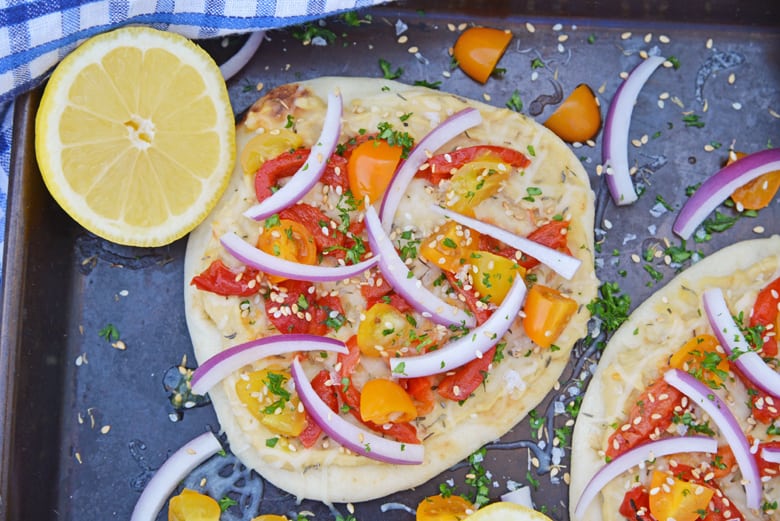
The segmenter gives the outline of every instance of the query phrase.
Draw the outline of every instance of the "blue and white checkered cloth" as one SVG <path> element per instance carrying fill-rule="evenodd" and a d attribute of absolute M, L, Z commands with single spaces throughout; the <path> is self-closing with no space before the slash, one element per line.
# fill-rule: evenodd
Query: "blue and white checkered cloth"
<path fill-rule="evenodd" d="M 193 39 L 209 38 L 299 24 L 328 15 L 362 8 L 388 1 L 385 0 L 141 0 L 0 0 L 0 252 L 3 251 L 13 115 L 13 99 L 41 83 L 60 60 L 86 38 L 119 26 L 130 24 L 142 24 L 179 33 Z M 2 257 L 0 257 L 0 282 L 2 282 Z"/>

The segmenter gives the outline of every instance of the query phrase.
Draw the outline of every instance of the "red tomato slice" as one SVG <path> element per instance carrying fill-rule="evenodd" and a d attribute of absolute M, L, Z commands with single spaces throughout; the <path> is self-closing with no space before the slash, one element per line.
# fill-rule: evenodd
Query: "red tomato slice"
<path fill-rule="evenodd" d="M 529 159 L 521 152 L 501 146 L 482 145 L 461 148 L 448 153 L 437 154 L 426 161 L 417 174 L 437 186 L 441 180 L 450 178 L 452 173 L 468 163 L 487 157 L 496 157 L 502 162 L 517 168 L 524 168 L 530 164 Z"/>
<path fill-rule="evenodd" d="M 432 387 L 434 379 L 430 376 L 419 377 L 406 379 L 401 380 L 401 383 L 406 386 L 406 390 L 412 397 L 417 405 L 418 415 L 423 416 L 427 415 L 434 409 L 435 403 L 435 396 Z"/>
<path fill-rule="evenodd" d="M 276 186 L 280 179 L 294 175 L 307 159 L 310 153 L 309 149 L 302 148 L 292 151 L 285 152 L 274 158 L 264 162 L 255 174 L 255 191 L 258 202 L 262 202 L 273 193 L 272 188 Z M 328 161 L 325 172 L 321 178 L 321 182 L 334 188 L 339 187 L 345 191 L 349 188 L 348 179 L 346 173 L 347 159 L 334 153 Z"/>
<path fill-rule="evenodd" d="M 326 384 L 331 378 L 329 371 L 322 369 L 311 381 L 312 386 L 317 394 L 333 412 L 338 412 L 338 399 L 334 386 Z M 307 448 L 311 447 L 318 439 L 322 431 L 318 424 L 312 418 L 306 411 L 306 428 L 300 433 L 298 437 L 302 444 Z"/>
<path fill-rule="evenodd" d="M 327 326 L 328 313 L 333 310 L 343 313 L 343 309 L 338 297 L 317 297 L 316 292 L 309 292 L 313 286 L 311 282 L 291 280 L 286 280 L 276 285 L 278 294 L 264 301 L 266 314 L 271 322 L 281 334 L 307 334 L 324 335 L 331 329 Z M 294 305 L 298 312 L 292 312 Z"/>
<path fill-rule="evenodd" d="M 414 309 L 402 296 L 398 295 L 385 280 L 381 285 L 371 285 L 367 284 L 361 285 L 361 293 L 366 301 L 366 309 L 370 308 L 375 304 L 379 302 L 385 302 L 396 308 L 399 312 L 404 313 L 410 312 Z"/>
<path fill-rule="evenodd" d="M 567 254 L 570 254 L 567 244 L 567 235 L 563 231 L 567 229 L 569 225 L 569 221 L 550 221 L 536 229 L 527 236 L 528 239 L 543 245 Z M 486 250 L 513 260 L 520 266 L 528 270 L 533 268 L 540 264 L 538 260 L 532 257 L 525 255 L 520 255 L 519 260 L 517 254 L 518 250 L 504 245 L 492 237 L 483 234 L 480 238 L 480 249 Z"/>
<path fill-rule="evenodd" d="M 246 267 L 243 272 L 236 272 L 227 267 L 222 261 L 218 259 L 212 262 L 207 269 L 192 279 L 191 284 L 204 291 L 208 291 L 223 296 L 250 296 L 256 294 L 259 289 L 257 277 L 260 272 L 254 268 Z"/>
<path fill-rule="evenodd" d="M 305 203 L 300 203 L 282 210 L 279 214 L 280 219 L 285 219 L 298 222 L 304 226 L 310 232 L 314 239 L 318 250 L 326 256 L 334 247 L 343 246 L 345 237 L 331 226 L 332 220 L 323 212 L 315 207 Z M 329 229 L 328 234 L 323 233 L 323 226 Z"/>
<path fill-rule="evenodd" d="M 657 429 L 662 433 L 671 423 L 675 407 L 680 406 L 683 394 L 660 377 L 639 396 L 631 410 L 625 423 L 621 426 L 610 436 L 606 450 L 606 456 L 612 459 L 649 439 L 650 435 Z"/>
<path fill-rule="evenodd" d="M 649 511 L 649 494 L 645 487 L 640 485 L 629 489 L 626 493 L 619 509 L 619 513 L 628 519 L 635 521 L 656 521 Z"/>
<path fill-rule="evenodd" d="M 440 395 L 450 400 L 459 401 L 465 400 L 475 390 L 482 384 L 495 354 L 496 348 L 494 347 L 484 353 L 482 358 L 477 358 L 457 369 L 454 374 L 446 375 L 439 385 L 437 391 Z"/>
<path fill-rule="evenodd" d="M 780 278 L 777 278 L 761 290 L 757 297 L 749 323 L 750 327 L 754 327 L 757 325 L 762 325 L 766 328 L 772 327 L 777 334 L 776 330 L 778 322 L 778 306 L 780 306 Z M 777 356 L 778 352 L 777 335 L 765 337 L 763 345 L 763 356 L 773 357 Z"/>

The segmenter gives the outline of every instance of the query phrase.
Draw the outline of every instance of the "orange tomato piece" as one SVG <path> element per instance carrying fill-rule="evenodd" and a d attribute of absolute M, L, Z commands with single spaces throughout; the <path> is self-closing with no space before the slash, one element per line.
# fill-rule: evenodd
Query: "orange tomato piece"
<path fill-rule="evenodd" d="M 753 210 L 759 210 L 769 205 L 780 188 L 780 171 L 773 171 L 762 175 L 755 179 L 736 189 L 731 197 L 735 204 L 741 205 L 744 209 Z M 740 152 L 729 153 L 727 165 L 731 164 L 747 155 L 747 154 Z"/>
<path fill-rule="evenodd" d="M 314 237 L 304 225 L 296 221 L 285 219 L 279 219 L 271 224 L 267 219 L 265 228 L 258 238 L 256 246 L 261 250 L 269 254 L 289 261 L 312 265 L 317 264 L 317 250 Z M 286 280 L 283 276 L 269 275 L 268 278 L 273 284 Z"/>
<path fill-rule="evenodd" d="M 394 174 L 402 155 L 402 147 L 390 145 L 384 140 L 376 139 L 364 142 L 355 148 L 351 154 L 347 166 L 347 170 L 350 188 L 356 200 L 362 202 L 367 196 L 371 204 L 381 198 Z"/>
<path fill-rule="evenodd" d="M 524 309 L 523 325 L 526 333 L 533 342 L 542 347 L 550 347 L 562 332 L 571 318 L 577 311 L 578 305 L 576 301 L 563 295 L 555 289 L 538 284 L 534 284 L 528 291 Z"/>
<path fill-rule="evenodd" d="M 385 379 L 379 378 L 370 380 L 362 387 L 360 398 L 360 413 L 363 421 L 369 421 L 381 425 L 388 423 L 399 423 L 408 422 L 417 417 L 417 410 L 410 395 L 398 383 Z"/>
<path fill-rule="evenodd" d="M 544 125 L 566 142 L 584 142 L 595 137 L 601 126 L 601 116 L 599 104 L 593 92 L 587 84 L 579 84 L 546 121 Z"/>
<path fill-rule="evenodd" d="M 447 496 L 439 495 L 435 495 L 424 498 L 418 505 L 416 511 L 416 521 L 461 521 L 476 510 L 473 504 L 461 496 L 457 495 L 451 495 Z"/>
<path fill-rule="evenodd" d="M 464 31 L 458 38 L 453 49 L 453 55 L 460 67 L 467 75 L 481 83 L 485 83 L 494 70 L 499 60 L 508 46 L 512 36 L 511 31 L 484 27 L 473 27 Z"/>
<path fill-rule="evenodd" d="M 404 314 L 388 303 L 382 302 L 377 302 L 366 311 L 358 326 L 357 343 L 361 353 L 367 356 L 393 356 L 401 349 L 409 345 L 411 325 Z"/>
<path fill-rule="evenodd" d="M 432 234 L 421 242 L 419 249 L 420 255 L 436 266 L 443 270 L 453 273 L 459 270 L 464 264 L 468 263 L 471 253 L 476 250 L 479 243 L 480 233 L 452 221 L 447 221 Z"/>
<path fill-rule="evenodd" d="M 472 272 L 472 286 L 478 293 L 480 298 L 486 299 L 493 304 L 500 305 L 510 288 L 516 276 L 524 277 L 526 270 L 516 262 L 506 257 L 486 251 L 479 250 L 472 253 L 468 261 L 474 268 Z"/>
<path fill-rule="evenodd" d="M 669 363 L 671 367 L 688 372 L 711 387 L 718 388 L 728 373 L 729 365 L 728 361 L 722 353 L 718 351 L 719 342 L 713 335 L 703 334 L 690 339 L 670 359 Z"/>
<path fill-rule="evenodd" d="M 185 488 L 179 495 L 172 497 L 169 503 L 168 517 L 168 521 L 219 521 L 221 510 L 217 501 L 210 497 L 193 490 Z"/>
<path fill-rule="evenodd" d="M 700 518 L 700 512 L 705 512 L 715 491 L 706 486 L 681 480 L 669 473 L 658 471 L 653 471 L 649 494 L 649 500 L 650 512 L 655 519 L 662 520 L 673 519 L 677 521 L 694 521 Z"/>

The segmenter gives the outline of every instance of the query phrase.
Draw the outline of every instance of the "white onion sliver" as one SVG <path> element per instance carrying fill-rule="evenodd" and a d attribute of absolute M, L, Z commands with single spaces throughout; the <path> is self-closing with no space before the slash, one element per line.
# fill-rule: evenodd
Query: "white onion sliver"
<path fill-rule="evenodd" d="M 291 177 L 287 183 L 269 197 L 245 211 L 243 215 L 254 220 L 262 220 L 298 202 L 319 180 L 326 169 L 328 160 L 334 152 L 338 142 L 341 130 L 342 106 L 341 92 L 337 91 L 328 95 L 328 105 L 321 133 L 315 145 L 312 146 L 308 158 L 298 171 Z"/>
<path fill-rule="evenodd" d="M 398 255 L 390 239 L 384 230 L 377 214 L 373 207 L 369 205 L 365 214 L 365 222 L 372 251 L 380 256 L 379 268 L 382 273 L 394 290 L 402 296 L 419 312 L 434 322 L 444 325 L 464 325 L 470 328 L 475 325 L 475 318 L 465 311 L 444 301 L 424 286 L 420 280 L 413 275 L 404 262 Z"/>
<path fill-rule="evenodd" d="M 684 239 L 688 239 L 709 214 L 713 211 L 738 188 L 758 177 L 769 172 L 780 170 L 780 149 L 775 148 L 754 153 L 744 157 L 720 170 L 707 179 L 685 203 L 674 223 L 672 228 L 675 233 Z"/>
<path fill-rule="evenodd" d="M 733 453 L 742 474 L 742 480 L 746 493 L 746 503 L 749 508 L 757 510 L 760 506 L 762 491 L 762 485 L 756 460 L 750 450 L 750 445 L 738 421 L 726 404 L 710 389 L 696 378 L 685 372 L 677 369 L 670 369 L 664 373 L 664 380 L 683 393 L 706 412 L 718 427 L 722 435 L 727 441 Z"/>
<path fill-rule="evenodd" d="M 751 347 L 734 321 L 720 288 L 710 288 L 703 293 L 703 305 L 713 331 L 729 357 L 752 383 L 764 391 L 776 397 L 780 397 L 780 375 L 769 366 Z"/>
<path fill-rule="evenodd" d="M 497 343 L 513 324 L 524 302 L 527 288 L 522 277 L 516 276 L 514 282 L 501 304 L 484 323 L 458 338 L 450 341 L 441 348 L 421 355 L 390 359 L 391 370 L 393 374 L 407 378 L 431 375 L 449 371 L 461 366 L 476 358 L 480 358 Z"/>
<path fill-rule="evenodd" d="M 381 437 L 367 430 L 350 423 L 329 408 L 316 393 L 308 379 L 299 361 L 295 359 L 292 364 L 291 370 L 297 393 L 307 412 L 329 437 L 351 451 L 374 460 L 395 464 L 419 464 L 423 462 L 424 454 L 423 444 L 414 444 L 402 443 Z"/>
<path fill-rule="evenodd" d="M 480 221 L 441 207 L 437 205 L 430 205 L 433 211 L 451 219 L 482 234 L 488 235 L 538 260 L 569 281 L 574 275 L 581 264 L 581 260 L 548 247 L 527 238 L 519 236 L 497 226 Z"/>
<path fill-rule="evenodd" d="M 245 264 L 258 269 L 266 273 L 296 280 L 316 282 L 338 281 L 359 275 L 379 262 L 379 256 L 376 255 L 366 260 L 356 264 L 335 266 L 309 265 L 286 260 L 269 254 L 249 244 L 233 232 L 227 232 L 220 238 L 220 242 L 231 255 Z"/>
<path fill-rule="evenodd" d="M 467 108 L 451 116 L 432 130 L 416 144 L 407 157 L 399 166 L 389 184 L 384 194 L 380 209 L 379 216 L 385 231 L 389 233 L 396 212 L 407 187 L 417 173 L 420 167 L 428 160 L 429 154 L 433 153 L 458 135 L 482 122 L 481 112 L 474 108 Z"/>
<path fill-rule="evenodd" d="M 228 375 L 246 365 L 263 358 L 301 351 L 330 351 L 347 354 L 348 350 L 343 342 L 332 338 L 306 334 L 281 334 L 257 339 L 231 347 L 212 356 L 202 364 L 193 372 L 191 380 L 191 389 L 194 394 L 203 395 Z"/>
<path fill-rule="evenodd" d="M 134 508 L 130 521 L 147 521 L 154 520 L 167 499 L 180 482 L 196 467 L 222 449 L 222 445 L 213 433 L 207 432 L 193 439 L 172 454 L 155 473 L 144 489 Z"/>
<path fill-rule="evenodd" d="M 642 88 L 652 74 L 666 59 L 659 56 L 651 56 L 646 59 L 635 68 L 617 90 L 612 99 L 605 119 L 602 152 L 602 160 L 609 190 L 616 205 L 625 205 L 636 201 L 637 195 L 631 179 L 628 160 L 628 144 L 630 123 L 633 109 Z"/>
<path fill-rule="evenodd" d="M 767 447 L 763 447 L 761 453 L 762 459 L 768 462 L 772 463 L 776 463 L 780 464 L 780 448 Z"/>
<path fill-rule="evenodd" d="M 717 440 L 701 436 L 685 436 L 668 438 L 648 442 L 634 448 L 617 457 L 597 471 L 584 488 L 577 502 L 574 514 L 574 521 L 584 520 L 584 515 L 588 507 L 599 492 L 610 482 L 615 478 L 634 467 L 638 466 L 662 456 L 692 452 L 700 452 L 713 453 L 717 452 Z"/>
<path fill-rule="evenodd" d="M 227 81 L 242 69 L 251 59 L 259 47 L 265 35 L 265 30 L 260 30 L 252 33 L 247 39 L 238 51 L 219 67 L 225 81 Z"/>

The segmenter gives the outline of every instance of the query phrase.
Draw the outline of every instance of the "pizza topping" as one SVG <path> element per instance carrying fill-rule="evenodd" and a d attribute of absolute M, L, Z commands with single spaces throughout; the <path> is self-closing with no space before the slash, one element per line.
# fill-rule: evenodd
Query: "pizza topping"
<path fill-rule="evenodd" d="M 462 520 L 475 511 L 475 506 L 463 496 L 450 494 L 446 495 L 440 494 L 426 497 L 417 505 L 415 521 L 455 521 Z"/>
<path fill-rule="evenodd" d="M 670 367 L 683 370 L 687 372 L 714 389 L 718 389 L 728 375 L 729 363 L 718 349 L 720 344 L 713 335 L 705 334 L 696 336 L 686 342 L 682 348 L 670 358 L 669 363 Z"/>
<path fill-rule="evenodd" d="M 495 345 L 513 324 L 519 313 L 526 294 L 526 286 L 522 277 L 516 277 L 508 294 L 501 304 L 485 322 L 457 339 L 451 340 L 441 348 L 421 355 L 403 358 L 394 358 L 390 360 L 391 371 L 395 374 L 410 377 L 424 376 L 452 370 L 461 366 L 472 360 L 484 357 L 486 352 Z"/>
<path fill-rule="evenodd" d="M 242 149 L 239 159 L 244 174 L 254 174 L 266 164 L 274 165 L 274 159 L 281 155 L 286 158 L 292 156 L 289 151 L 297 151 L 302 145 L 302 136 L 288 129 L 278 129 L 278 132 L 271 133 L 267 132 L 253 136 Z M 273 185 L 281 176 L 273 175 L 269 177 L 274 180 Z M 287 175 L 292 175 L 301 166 L 299 165 Z M 271 172 L 270 167 L 267 172 Z"/>
<path fill-rule="evenodd" d="M 306 410 L 328 436 L 346 448 L 357 454 L 379 461 L 395 464 L 419 464 L 423 462 L 424 449 L 421 444 L 398 442 L 377 435 L 347 421 L 333 411 L 319 397 L 307 378 L 299 361 L 295 358 L 292 363 L 292 376 L 295 382 L 295 389 Z"/>
<path fill-rule="evenodd" d="M 448 303 L 432 292 L 411 272 L 396 251 L 394 246 L 385 232 L 373 207 L 369 206 L 366 210 L 364 221 L 367 227 L 371 248 L 379 257 L 379 267 L 383 275 L 398 293 L 402 296 L 426 318 L 443 325 L 465 325 L 471 328 L 475 323 L 474 318 L 459 308 Z"/>
<path fill-rule="evenodd" d="M 367 141 L 356 147 L 351 154 L 347 166 L 347 170 L 350 188 L 355 198 L 359 201 L 364 201 L 367 197 L 369 204 L 377 201 L 382 197 L 400 161 L 403 150 L 402 146 L 388 144 L 386 140 L 378 139 L 377 140 Z"/>
<path fill-rule="evenodd" d="M 688 239 L 711 212 L 724 201 L 739 187 L 763 175 L 776 170 L 780 170 L 780 149 L 775 148 L 761 151 L 751 154 L 738 161 L 726 166 L 707 179 L 685 203 L 673 225 L 672 230 L 683 239 Z"/>
<path fill-rule="evenodd" d="M 723 348 L 743 375 L 750 379 L 754 385 L 773 396 L 780 397 L 780 375 L 765 362 L 757 352 L 753 350 L 734 321 L 726 303 L 721 289 L 713 288 L 705 291 L 703 295 L 704 308 L 713 330 Z"/>
<path fill-rule="evenodd" d="M 545 122 L 544 125 L 565 141 L 583 143 L 595 137 L 601 126 L 601 115 L 598 101 L 590 87 L 584 83 L 578 85 L 564 101 L 555 110 Z"/>
<path fill-rule="evenodd" d="M 627 491 L 621 504 L 618 512 L 625 517 L 633 521 L 655 521 L 649 511 L 649 494 L 646 488 L 640 484 Z"/>
<path fill-rule="evenodd" d="M 633 448 L 617 457 L 597 471 L 584 488 L 577 502 L 574 512 L 574 519 L 583 519 L 587 508 L 602 488 L 615 478 L 633 467 L 643 465 L 647 462 L 666 455 L 691 452 L 698 452 L 713 453 L 717 451 L 717 441 L 711 438 L 696 436 L 683 436 L 669 438 L 648 442 Z"/>
<path fill-rule="evenodd" d="M 342 103 L 341 93 L 329 93 L 327 111 L 323 123 L 322 131 L 305 162 L 283 187 L 256 205 L 244 212 L 244 216 L 257 220 L 264 219 L 295 203 L 315 185 L 325 171 L 327 164 L 337 145 L 341 129 Z"/>
<path fill-rule="evenodd" d="M 774 442 L 771 442 L 762 446 L 761 451 L 761 457 L 766 461 L 772 463 L 780 464 L 780 444 L 779 440 Z"/>
<path fill-rule="evenodd" d="M 493 72 L 499 60 L 504 53 L 512 38 L 512 33 L 506 30 L 484 27 L 471 27 L 460 34 L 452 50 L 453 56 L 462 70 L 470 77 L 481 83 L 485 83 Z"/>
<path fill-rule="evenodd" d="M 762 486 L 756 462 L 741 426 L 726 404 L 706 386 L 690 375 L 677 369 L 670 369 L 664 375 L 664 380 L 685 394 L 708 414 L 716 424 L 731 448 L 742 474 L 742 480 L 746 493 L 746 502 L 749 508 L 758 509 L 760 505 Z"/>
<path fill-rule="evenodd" d="M 284 219 L 268 219 L 257 240 L 257 248 L 268 254 L 285 260 L 302 264 L 313 265 L 317 263 L 317 250 L 313 236 L 306 227 L 296 221 Z M 268 279 L 273 285 L 286 279 L 286 277 L 274 275 L 269 275 Z"/>
<path fill-rule="evenodd" d="M 762 327 L 764 332 L 762 350 L 764 355 L 770 357 L 776 357 L 778 353 L 777 333 L 780 329 L 780 276 L 765 287 L 758 293 L 749 322 L 750 328 Z"/>
<path fill-rule="evenodd" d="M 471 234 L 477 237 L 481 235 L 492 237 L 500 242 L 529 256 L 525 258 L 516 259 L 522 267 L 529 269 L 541 262 L 568 280 L 572 278 L 581 264 L 580 260 L 572 256 L 561 253 L 559 249 L 566 246 L 566 234 L 561 232 L 567 228 L 569 222 L 563 221 L 553 221 L 537 229 L 525 238 L 488 223 L 433 205 L 432 210 L 472 230 Z M 516 255 L 512 252 L 509 257 L 515 259 Z"/>
<path fill-rule="evenodd" d="M 455 273 L 462 269 L 474 251 L 478 249 L 480 234 L 472 229 L 452 221 L 447 221 L 436 229 L 433 233 L 421 242 L 419 250 L 420 255 L 438 268 L 451 273 Z M 439 206 L 432 206 L 433 209 Z"/>
<path fill-rule="evenodd" d="M 387 357 L 395 356 L 409 345 L 411 326 L 405 315 L 390 304 L 378 301 L 362 314 L 357 333 L 357 342 L 363 355 L 377 357 L 383 356 Z"/>
<path fill-rule="evenodd" d="M 268 319 L 279 332 L 284 335 L 297 334 L 326 335 L 331 329 L 339 330 L 339 321 L 344 321 L 344 312 L 340 299 L 334 295 L 317 295 L 315 286 L 311 283 L 301 281 L 289 280 L 272 287 L 268 294 L 264 304 Z"/>
<path fill-rule="evenodd" d="M 338 413 L 338 397 L 335 389 L 331 383 L 331 374 L 328 370 L 323 369 L 312 379 L 311 384 L 314 390 L 322 400 L 334 413 Z M 298 436 L 298 439 L 304 447 L 309 448 L 313 447 L 322 432 L 321 428 L 308 412 L 304 409 L 306 420 L 306 426 Z"/>
<path fill-rule="evenodd" d="M 418 413 L 411 397 L 401 385 L 391 380 L 380 378 L 368 380 L 361 390 L 360 405 L 360 414 L 363 421 L 368 421 L 378 424 L 407 422 L 417 418 Z"/>
<path fill-rule="evenodd" d="M 171 498 L 169 503 L 168 516 L 168 521 L 188 521 L 197 519 L 199 521 L 219 521 L 221 511 L 219 503 L 211 497 L 188 488 L 184 488 L 181 493 Z"/>
<path fill-rule="evenodd" d="M 425 163 L 418 168 L 417 176 L 424 178 L 436 187 L 444 179 L 448 179 L 461 168 L 468 163 L 475 161 L 479 161 L 490 158 L 519 169 L 524 168 L 530 164 L 529 159 L 522 153 L 510 148 L 492 145 L 476 145 L 460 148 L 449 152 L 437 154 L 427 159 Z"/>
<path fill-rule="evenodd" d="M 339 353 L 346 353 L 347 349 L 343 342 L 332 338 L 310 335 L 277 335 L 252 340 L 229 348 L 215 355 L 204 362 L 193 372 L 191 382 L 192 393 L 204 396 L 211 388 L 230 374 L 257 360 L 274 356 L 302 351 L 331 351 Z"/>
<path fill-rule="evenodd" d="M 460 402 L 468 398 L 484 381 L 494 360 L 497 349 L 494 347 L 484 353 L 482 357 L 476 358 L 460 367 L 452 373 L 449 373 L 442 379 L 437 388 L 438 394 L 447 399 Z"/>
<path fill-rule="evenodd" d="M 331 266 L 323 265 L 307 265 L 283 259 L 267 253 L 249 244 L 234 232 L 228 232 L 220 237 L 220 242 L 228 253 L 240 261 L 269 274 L 296 280 L 317 282 L 338 281 L 357 276 L 373 266 L 379 261 L 379 257 L 375 256 L 355 264 Z"/>
<path fill-rule="evenodd" d="M 407 187 L 418 171 L 432 153 L 460 134 L 481 123 L 482 117 L 479 111 L 473 108 L 466 108 L 449 117 L 432 130 L 415 145 L 407 158 L 396 171 L 385 192 L 379 212 L 380 219 L 386 232 L 390 231 L 396 212 Z"/>
<path fill-rule="evenodd" d="M 656 519 L 663 520 L 673 519 L 677 521 L 694 521 L 699 519 L 701 512 L 705 511 L 715 491 L 703 485 L 695 484 L 680 479 L 669 473 L 656 470 L 652 474 L 649 492 L 649 508 L 651 513 Z"/>
<path fill-rule="evenodd" d="M 240 401 L 246 406 L 249 413 L 272 432 L 288 437 L 296 437 L 306 428 L 306 417 L 303 410 L 298 407 L 299 400 L 297 396 L 293 395 L 287 384 L 290 380 L 290 374 L 287 370 L 266 368 L 261 370 L 242 373 L 235 383 L 235 391 Z"/>
<path fill-rule="evenodd" d="M 469 265 L 471 266 L 472 284 L 481 300 L 497 305 L 501 304 L 509 290 L 515 277 L 525 277 L 527 271 L 516 262 L 508 258 L 486 251 L 479 250 L 472 253 L 469 260 Z"/>
<path fill-rule="evenodd" d="M 731 199 L 735 204 L 738 209 L 757 210 L 764 208 L 769 205 L 780 187 L 780 170 L 776 170 L 760 176 L 737 188 L 731 195 Z M 730 151 L 727 163 L 728 165 L 745 157 L 746 153 Z"/>
<path fill-rule="evenodd" d="M 473 217 L 475 207 L 498 192 L 510 175 L 511 169 L 507 164 L 493 159 L 488 156 L 484 159 L 467 163 L 456 171 L 452 176 L 450 182 L 450 189 L 446 195 L 446 206 L 456 212 Z"/>
<path fill-rule="evenodd" d="M 536 283 L 528 292 L 524 308 L 523 326 L 528 337 L 538 345 L 545 348 L 549 348 L 561 334 L 573 315 L 577 312 L 578 306 L 576 301 L 563 295 L 553 288 L 547 287 Z"/>
<path fill-rule="evenodd" d="M 207 269 L 192 279 L 191 284 L 201 290 L 224 296 L 240 296 L 244 297 L 256 294 L 259 290 L 260 272 L 252 267 L 245 267 L 243 271 L 234 271 L 228 267 L 219 258 L 211 263 Z"/>
<path fill-rule="evenodd" d="M 615 204 L 622 205 L 633 203 L 638 197 L 631 179 L 628 160 L 628 139 L 631 116 L 640 91 L 655 69 L 667 59 L 659 56 L 650 56 L 637 66 L 620 86 L 613 96 L 605 121 L 603 138 L 602 159 L 609 189 Z"/>

